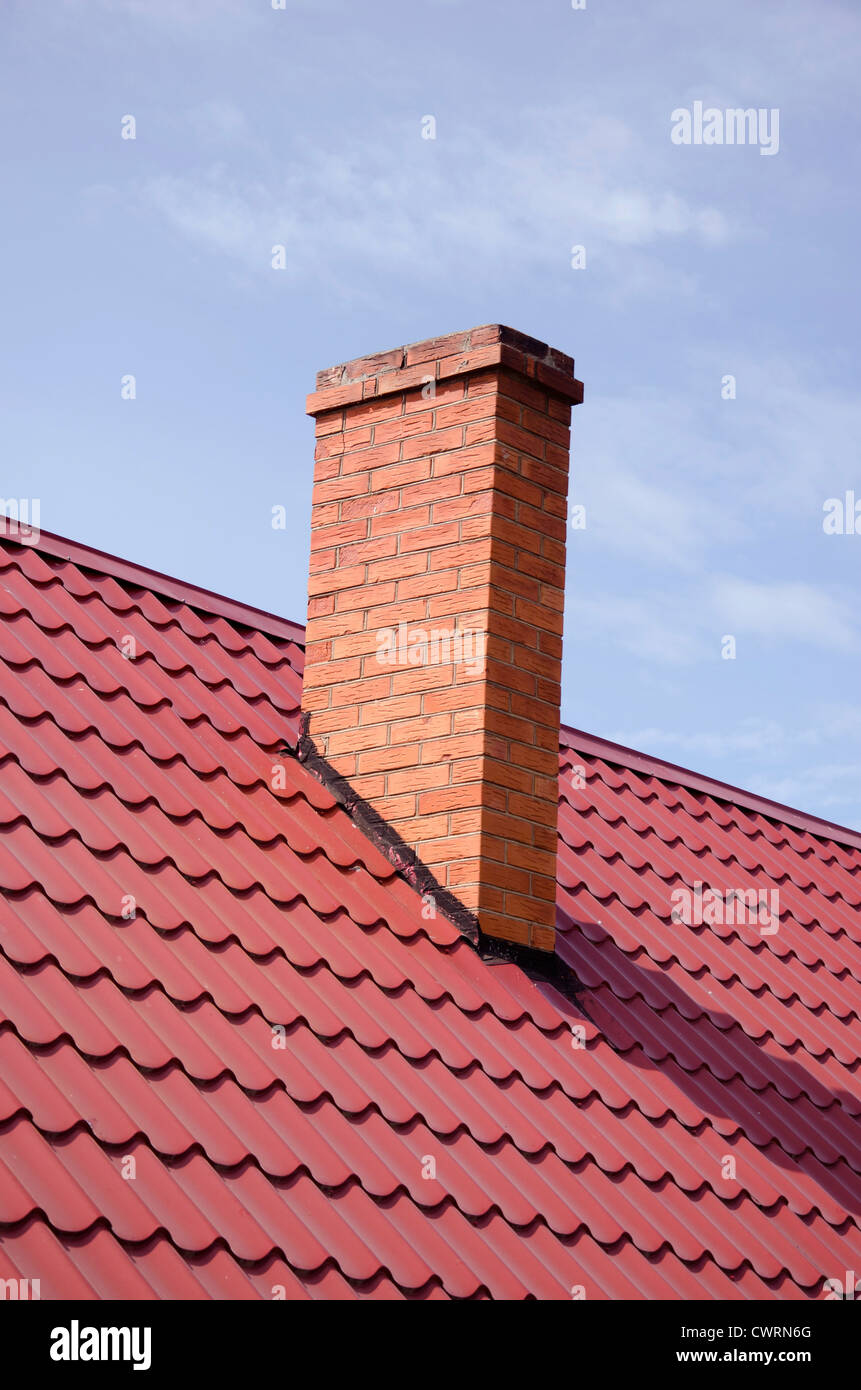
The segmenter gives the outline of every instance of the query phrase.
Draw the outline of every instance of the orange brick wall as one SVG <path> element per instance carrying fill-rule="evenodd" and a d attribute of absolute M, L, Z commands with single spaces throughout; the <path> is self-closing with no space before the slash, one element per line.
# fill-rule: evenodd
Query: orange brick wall
<path fill-rule="evenodd" d="M 320 373 L 307 410 L 315 416 L 317 440 L 312 510 L 311 564 L 303 706 L 315 748 L 391 826 L 443 885 L 476 915 L 485 934 L 552 951 L 554 943 L 558 750 L 570 410 L 583 395 L 570 358 L 507 328 L 491 325 L 347 363 Z M 440 642 L 437 662 L 380 661 L 381 631 L 416 639 L 416 630 L 484 633 L 485 655 Z"/>

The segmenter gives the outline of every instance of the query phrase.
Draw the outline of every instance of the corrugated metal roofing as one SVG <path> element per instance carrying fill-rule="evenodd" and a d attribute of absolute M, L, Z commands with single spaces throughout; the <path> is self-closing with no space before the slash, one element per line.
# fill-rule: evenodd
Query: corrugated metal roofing
<path fill-rule="evenodd" d="M 486 963 L 445 919 L 424 920 L 420 901 L 302 765 L 277 750 L 297 739 L 302 629 L 62 540 L 43 537 L 38 548 L 3 541 L 0 560 L 0 1278 L 40 1278 L 42 1297 L 97 1298 L 567 1298 L 580 1286 L 588 1298 L 800 1298 L 821 1295 L 823 1281 L 859 1267 L 861 838 L 567 729 L 561 754 L 558 951 L 580 982 L 576 1004 L 512 964 Z M 780 928 L 672 922 L 671 892 L 700 881 L 717 890 L 779 889 Z"/>

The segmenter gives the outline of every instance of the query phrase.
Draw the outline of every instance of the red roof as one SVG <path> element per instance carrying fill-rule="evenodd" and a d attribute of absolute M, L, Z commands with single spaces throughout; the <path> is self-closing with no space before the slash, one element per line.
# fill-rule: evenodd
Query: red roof
<path fill-rule="evenodd" d="M 45 534 L 37 547 L 0 544 L 0 886 L 0 1278 L 40 1276 L 42 1298 L 271 1297 L 277 1284 L 292 1298 L 417 1297 L 569 1298 L 577 1285 L 591 1298 L 821 1297 L 823 1280 L 858 1266 L 861 837 L 568 729 L 560 757 L 559 953 L 579 982 L 573 999 L 512 963 L 485 961 L 446 919 L 424 920 L 419 898 L 288 750 L 298 734 L 303 629 Z M 670 893 L 700 881 L 716 889 L 779 888 L 780 929 L 673 923 Z M 284 789 L 272 791 L 272 766 L 284 767 Z"/>

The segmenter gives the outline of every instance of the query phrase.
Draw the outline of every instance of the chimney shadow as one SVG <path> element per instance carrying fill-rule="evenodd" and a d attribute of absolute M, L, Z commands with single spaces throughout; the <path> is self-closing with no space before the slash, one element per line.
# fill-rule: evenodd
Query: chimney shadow
<path fill-rule="evenodd" d="M 831 1121 L 848 1135 L 859 1130 L 858 1100 L 843 1088 L 828 1086 L 797 1060 L 765 1051 L 734 1016 L 717 1008 L 706 1010 L 656 963 L 650 971 L 638 965 L 616 943 L 604 924 L 594 924 L 605 936 L 596 949 L 611 970 L 616 964 L 646 1009 L 660 1017 L 671 1007 L 673 1031 L 683 1040 L 685 1050 L 698 1058 L 697 1072 L 691 1072 L 673 1055 L 649 1056 L 655 1044 L 633 1008 L 621 1024 L 591 1016 L 589 996 L 593 988 L 582 983 L 577 974 L 576 935 L 585 925 L 561 906 L 557 907 L 557 950 L 578 979 L 568 999 L 554 991 L 553 1002 L 568 1021 L 578 1017 L 589 1022 L 626 1065 L 658 1073 L 672 1065 L 672 1081 L 710 1122 L 717 1118 L 734 1122 L 766 1163 L 807 1178 L 852 1218 L 857 1218 L 861 1204 L 861 1181 L 844 1152 L 829 1160 L 818 1156 L 808 1140 L 818 1138 L 809 1128 L 815 1117 L 808 1115 L 801 1126 L 793 1122 L 792 1109 L 803 1095 L 807 1106 L 824 1114 L 835 1104 L 841 1108 Z M 756 1110 L 758 1096 L 767 1096 L 769 1107 L 786 1115 L 787 1127 L 799 1129 L 808 1142 L 799 1154 L 788 1153 L 777 1134 L 770 1134 L 767 1144 L 750 1136 L 750 1110 Z M 722 1034 L 732 1030 L 733 1078 L 721 1079 L 709 1068 L 708 1049 L 697 1034 L 704 1017 Z M 720 1109 L 706 1106 L 702 1085 L 696 1079 L 705 1067 L 709 1074 L 711 1095 L 720 1092 Z M 660 1014 L 649 1001 L 658 979 L 662 998 Z M 766 1074 L 766 1086 L 755 1087 L 749 1078 Z M 738 1085 L 743 1084 L 750 1104 L 741 1105 Z M 835 1149 L 834 1140 L 827 1139 L 820 1152 Z M 630 998 L 615 994 L 623 1007 Z M 739 1187 L 750 1195 L 744 1182 L 737 1179 Z M 769 1126 L 767 1117 L 763 1116 L 761 1128 Z M 825 1107 L 819 1102 L 825 1094 L 828 1098 Z M 726 1137 L 730 1152 L 733 1138 Z M 773 1184 L 779 1190 L 777 1174 Z"/>

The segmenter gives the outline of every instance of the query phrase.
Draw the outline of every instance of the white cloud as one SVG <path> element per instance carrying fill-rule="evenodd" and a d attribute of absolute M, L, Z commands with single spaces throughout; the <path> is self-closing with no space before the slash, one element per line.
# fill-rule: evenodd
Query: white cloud
<path fill-rule="evenodd" d="M 856 640 L 851 606 L 819 587 L 802 582 L 755 582 L 735 577 L 723 577 L 712 581 L 711 600 L 717 617 L 727 633 L 750 633 L 764 638 L 841 649 L 850 648 Z"/>
<path fill-rule="evenodd" d="M 789 742 L 787 731 L 779 722 L 752 715 L 736 729 L 727 731 L 701 730 L 689 732 L 649 727 L 613 734 L 613 740 L 632 747 L 646 749 L 656 754 L 661 751 L 719 759 L 741 753 L 782 752 Z M 791 743 L 800 742 L 799 733 L 793 731 Z"/>
<path fill-rule="evenodd" d="M 297 277 L 312 274 L 340 286 L 349 296 L 379 268 L 409 277 L 410 283 L 437 279 L 442 272 L 496 280 L 509 267 L 528 274 L 568 268 L 571 245 L 584 244 L 597 263 L 604 259 L 613 294 L 657 294 L 671 276 L 677 289 L 693 291 L 693 280 L 673 267 L 670 247 L 684 239 L 712 248 L 736 234 L 718 208 L 697 205 L 657 180 L 631 184 L 631 166 L 637 162 L 617 121 L 601 121 L 587 160 L 580 151 L 589 147 L 589 131 L 546 141 L 548 123 L 562 132 L 576 128 L 573 112 L 562 122 L 556 113 L 530 112 L 510 131 L 490 132 L 439 122 L 436 140 L 421 139 L 420 119 L 376 138 L 343 137 L 336 149 L 308 143 L 275 160 L 262 154 L 252 173 L 219 165 L 149 180 L 139 190 L 141 199 L 184 236 L 216 252 L 230 254 L 250 270 L 268 270 L 266 249 L 279 242 L 287 245 L 289 268 Z M 637 247 L 639 257 L 614 257 L 614 247 Z M 608 161 L 597 158 L 602 144 L 617 151 Z M 644 254 L 660 273 L 643 273 Z"/>
<path fill-rule="evenodd" d="M 575 593 L 567 592 L 565 614 L 566 632 L 577 634 L 579 639 L 591 637 L 603 645 L 609 642 L 638 657 L 657 666 L 678 666 L 707 659 L 715 653 L 688 619 L 684 603 L 674 596 L 652 593 L 626 597 L 602 592 L 585 597 L 578 594 L 574 585 Z M 566 655 L 570 655 L 574 648 L 566 646 Z"/>

